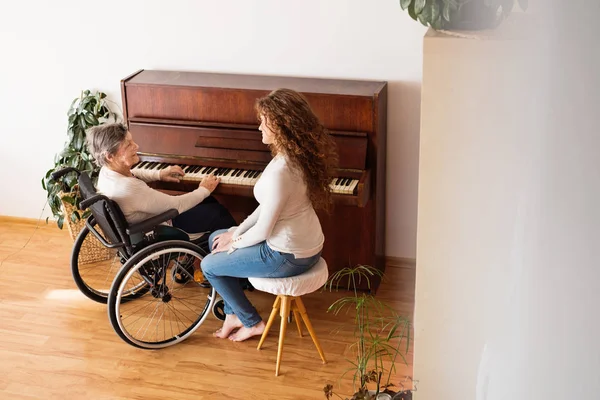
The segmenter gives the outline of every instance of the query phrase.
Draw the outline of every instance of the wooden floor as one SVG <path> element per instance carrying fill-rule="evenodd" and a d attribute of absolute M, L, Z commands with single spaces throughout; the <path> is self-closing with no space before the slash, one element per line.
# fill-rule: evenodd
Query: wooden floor
<path fill-rule="evenodd" d="M 153 351 L 136 349 L 122 341 L 113 330 L 108 320 L 106 306 L 87 299 L 77 290 L 70 273 L 69 264 L 72 243 L 68 233 L 42 221 L 38 227 L 30 222 L 0 217 L 0 399 L 142 399 L 146 400 L 223 398 L 230 399 L 324 399 L 323 388 L 328 383 L 334 385 L 334 391 L 344 398 L 352 395 L 351 375 L 339 380 L 350 365 L 345 357 L 351 357 L 352 321 L 349 315 L 336 316 L 326 312 L 328 305 L 346 293 L 318 292 L 302 297 L 328 361 L 323 365 L 309 337 L 299 338 L 294 325 L 289 328 L 286 338 L 280 377 L 274 376 L 277 348 L 278 320 L 261 351 L 256 350 L 258 339 L 237 343 L 213 338 L 210 333 L 219 327 L 220 322 L 211 315 L 190 339 L 175 346 Z M 413 319 L 415 268 L 389 265 L 377 298 L 386 301 L 400 313 Z M 263 317 L 268 317 L 275 296 L 256 291 L 248 294 Z M 399 362 L 396 376 L 398 381 L 412 375 L 412 345 L 407 358 L 408 365 Z"/>

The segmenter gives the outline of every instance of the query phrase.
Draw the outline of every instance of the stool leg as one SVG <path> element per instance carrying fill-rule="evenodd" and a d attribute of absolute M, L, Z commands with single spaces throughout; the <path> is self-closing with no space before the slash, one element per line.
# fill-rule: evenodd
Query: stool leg
<path fill-rule="evenodd" d="M 275 318 L 279 310 L 280 305 L 282 296 L 278 295 L 273 305 L 273 307 L 270 316 L 268 320 L 264 331 L 260 339 L 259 343 L 256 350 L 260 350 L 274 321 Z"/>
<path fill-rule="evenodd" d="M 300 337 L 303 337 L 301 325 L 301 317 L 299 313 L 298 309 L 296 305 L 295 300 L 292 300 L 294 304 L 293 304 L 292 308 L 294 317 L 298 331 Z"/>
<path fill-rule="evenodd" d="M 327 363 L 325 358 L 324 353 L 319 343 L 315 333 L 309 319 L 307 314 L 306 309 L 300 297 L 296 297 L 296 305 L 308 330 L 311 337 L 323 362 L 323 363 Z"/>
<path fill-rule="evenodd" d="M 282 296 L 281 303 L 281 314 L 280 312 L 281 320 L 281 324 L 279 340 L 277 357 L 276 370 L 275 375 L 278 376 L 279 374 L 280 367 L 282 355 L 283 347 L 284 340 L 287 328 L 287 321 L 290 310 L 290 300 L 291 300 L 289 296 Z"/>

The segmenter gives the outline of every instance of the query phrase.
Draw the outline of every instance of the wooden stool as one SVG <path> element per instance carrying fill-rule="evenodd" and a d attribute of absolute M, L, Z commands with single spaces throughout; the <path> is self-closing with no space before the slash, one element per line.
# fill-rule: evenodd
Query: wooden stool
<path fill-rule="evenodd" d="M 302 301 L 301 296 L 315 291 L 324 285 L 328 277 L 328 269 L 325 259 L 321 258 L 311 269 L 304 273 L 296 276 L 285 278 L 249 278 L 250 283 L 254 286 L 255 289 L 273 294 L 277 296 L 273 305 L 273 308 L 263 333 L 260 339 L 257 349 L 260 350 L 274 321 L 277 314 L 279 313 L 281 318 L 281 323 L 276 366 L 275 375 L 279 375 L 284 339 L 286 333 L 288 321 L 288 317 L 292 311 L 294 316 L 299 335 L 302 337 L 301 319 L 304 322 L 322 360 L 326 363 L 325 357 L 314 331 L 307 314 L 306 309 Z"/>

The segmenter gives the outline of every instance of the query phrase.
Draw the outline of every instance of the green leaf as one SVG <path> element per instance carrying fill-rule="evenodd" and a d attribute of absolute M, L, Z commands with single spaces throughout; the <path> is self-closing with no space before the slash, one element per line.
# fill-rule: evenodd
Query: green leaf
<path fill-rule="evenodd" d="M 424 9 L 426 4 L 426 0 L 415 0 L 415 6 L 414 4 L 415 12 L 418 16 Z"/>
<path fill-rule="evenodd" d="M 60 215 L 62 216 L 58 217 L 57 222 L 57 224 L 60 230 L 61 229 L 63 228 L 64 216 Z"/>
<path fill-rule="evenodd" d="M 98 120 L 96 118 L 93 114 L 89 113 L 85 114 L 85 120 L 90 124 L 94 126 L 99 124 Z"/>
<path fill-rule="evenodd" d="M 443 28 L 443 19 L 441 15 L 439 15 L 437 19 L 433 22 L 432 26 L 434 29 L 439 30 Z"/>
<path fill-rule="evenodd" d="M 400 0 L 400 5 L 402 9 L 402 10 L 406 10 L 410 5 L 413 0 Z"/>
<path fill-rule="evenodd" d="M 445 3 L 444 7 L 443 8 L 443 17 L 448 23 L 450 20 L 450 13 L 451 7 L 450 3 Z"/>
<path fill-rule="evenodd" d="M 435 2 L 431 5 L 430 9 L 431 15 L 431 21 L 436 22 L 439 20 L 440 14 L 440 8 L 438 3 L 436 2 Z"/>
<path fill-rule="evenodd" d="M 415 13 L 414 4 L 415 3 L 411 3 L 411 4 L 408 8 L 408 12 L 410 17 L 414 20 L 416 21 L 417 19 L 417 14 Z"/>
<path fill-rule="evenodd" d="M 75 201 L 74 197 L 66 195 L 62 197 L 62 200 L 66 203 L 73 205 L 75 205 Z"/>
<path fill-rule="evenodd" d="M 431 21 L 431 11 L 429 7 L 425 7 L 419 15 L 418 13 L 418 19 L 421 24 L 427 27 Z"/>

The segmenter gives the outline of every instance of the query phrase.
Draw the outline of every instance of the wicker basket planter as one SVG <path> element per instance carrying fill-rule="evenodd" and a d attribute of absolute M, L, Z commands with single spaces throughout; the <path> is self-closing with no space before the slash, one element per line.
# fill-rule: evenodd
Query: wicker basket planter
<path fill-rule="evenodd" d="M 89 234 L 84 241 L 81 247 L 78 260 L 79 265 L 89 264 L 95 262 L 107 260 L 111 258 L 112 254 L 109 249 L 100 243 L 93 234 Z M 65 216 L 64 221 L 65 221 L 70 235 L 74 242 L 85 225 L 85 219 L 80 219 L 76 222 L 71 221 L 71 216 L 75 210 L 82 216 L 84 211 L 78 210 L 71 204 L 61 200 L 66 194 L 60 192 L 60 196 L 63 210 Z M 104 236 L 105 236 L 99 226 L 95 228 Z"/>

